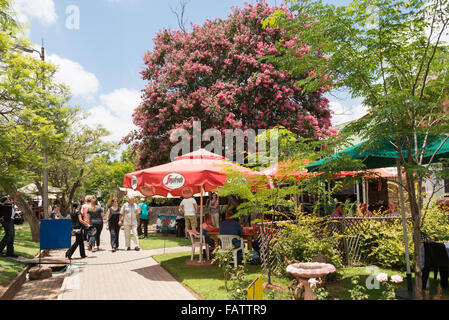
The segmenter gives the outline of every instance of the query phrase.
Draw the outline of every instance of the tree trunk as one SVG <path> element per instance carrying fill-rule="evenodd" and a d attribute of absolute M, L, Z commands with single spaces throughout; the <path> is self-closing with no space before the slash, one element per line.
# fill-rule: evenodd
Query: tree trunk
<path fill-rule="evenodd" d="M 410 206 L 412 218 L 413 226 L 414 255 L 415 267 L 415 291 L 418 295 L 418 293 L 422 292 L 422 277 L 421 244 L 421 237 L 420 208 L 418 203 L 419 199 L 416 198 L 415 181 L 413 175 L 413 173 L 407 172 L 406 175 Z"/>
<path fill-rule="evenodd" d="M 21 195 L 19 195 L 15 200 L 15 202 L 19 209 L 21 210 L 29 224 L 31 228 L 32 237 L 32 241 L 37 242 L 41 241 L 40 240 L 40 223 L 38 219 L 24 199 L 23 199 Z"/>

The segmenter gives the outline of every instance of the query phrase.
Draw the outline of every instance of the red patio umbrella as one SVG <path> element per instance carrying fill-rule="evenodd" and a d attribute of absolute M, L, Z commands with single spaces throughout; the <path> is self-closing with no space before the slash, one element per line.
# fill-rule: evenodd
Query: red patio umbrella
<path fill-rule="evenodd" d="M 225 184 L 228 175 L 225 170 L 230 169 L 236 170 L 248 177 L 260 175 L 261 174 L 233 163 L 221 156 L 202 149 L 179 157 L 175 161 L 162 165 L 128 174 L 125 175 L 124 182 L 125 187 L 140 191 L 144 195 L 148 197 L 156 196 L 167 196 L 169 193 L 174 196 L 182 196 L 184 192 L 201 194 L 200 217 L 200 234 L 202 234 L 203 208 L 203 193 L 212 191 Z M 200 263 L 202 260 L 202 253 L 200 253 Z"/>

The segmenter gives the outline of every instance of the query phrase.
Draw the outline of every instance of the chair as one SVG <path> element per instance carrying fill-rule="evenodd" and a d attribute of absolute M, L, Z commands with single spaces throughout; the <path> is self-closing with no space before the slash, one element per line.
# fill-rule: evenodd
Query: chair
<path fill-rule="evenodd" d="M 241 250 L 242 252 L 242 256 L 244 259 L 244 242 L 242 238 L 238 236 L 232 235 L 219 235 L 218 238 L 221 244 L 221 248 L 225 250 L 229 249 L 233 249 L 234 267 L 236 268 L 238 265 L 238 251 Z M 232 241 L 234 239 L 240 240 L 240 247 L 236 248 L 234 248 Z"/>
<path fill-rule="evenodd" d="M 210 259 L 209 245 L 206 244 L 204 240 L 204 236 L 202 234 L 200 238 L 199 235 L 200 234 L 196 234 L 190 231 L 188 231 L 188 233 L 190 237 L 192 245 L 192 249 L 191 260 L 192 262 L 194 260 L 194 256 L 196 247 L 200 248 L 199 249 L 199 254 L 202 255 L 203 246 L 205 247 L 207 260 L 211 260 Z M 195 238 L 199 239 L 201 241 L 195 241 Z"/>
<path fill-rule="evenodd" d="M 423 290 L 425 290 L 427 286 L 427 282 L 430 271 L 431 270 L 435 271 L 434 272 L 435 281 L 437 279 L 438 271 L 440 272 L 440 282 L 443 289 L 447 289 L 448 285 L 449 263 L 449 258 L 447 250 L 443 243 L 429 242 L 425 242 L 424 245 L 425 262 L 423 270 Z"/>
<path fill-rule="evenodd" d="M 443 243 L 430 243 L 430 255 L 432 260 L 440 273 L 440 282 L 443 289 L 447 289 L 448 285 L 449 262 L 449 258 L 448 253 L 446 247 Z"/>

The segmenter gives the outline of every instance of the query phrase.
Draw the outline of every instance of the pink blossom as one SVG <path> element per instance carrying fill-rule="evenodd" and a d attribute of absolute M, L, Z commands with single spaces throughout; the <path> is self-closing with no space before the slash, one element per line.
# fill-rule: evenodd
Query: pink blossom
<path fill-rule="evenodd" d="M 390 277 L 392 278 L 391 279 L 390 281 L 394 283 L 402 283 L 403 281 L 403 280 L 402 276 L 398 275 L 394 275 Z"/>
<path fill-rule="evenodd" d="M 384 273 L 380 273 L 376 276 L 376 280 L 379 282 L 387 282 L 388 280 L 388 274 Z"/>
<path fill-rule="evenodd" d="M 177 128 L 185 128 L 191 135 L 192 119 L 200 119 L 204 128 L 216 128 L 221 131 L 230 128 L 268 128 L 283 124 L 287 129 L 310 138 L 324 138 L 332 133 L 329 102 L 323 94 L 331 89 L 333 79 L 325 74 L 315 75 L 317 79 L 326 81 L 316 91 L 306 96 L 296 84 L 302 77 L 294 77 L 287 71 L 281 71 L 275 66 L 260 60 L 263 55 L 279 55 L 276 44 L 286 36 L 286 31 L 279 28 L 260 28 L 261 21 L 278 9 L 285 12 L 287 19 L 294 19 L 289 10 L 285 5 L 279 7 L 271 6 L 266 2 L 234 8 L 227 19 L 208 20 L 202 25 L 192 25 L 190 32 L 162 30 L 155 36 L 153 49 L 144 55 L 143 61 L 146 67 L 140 74 L 146 82 L 142 97 L 142 102 L 132 116 L 138 131 L 124 139 L 136 150 L 140 150 L 139 167 L 147 167 L 167 162 L 167 152 L 153 152 L 172 147 L 168 133 Z M 284 44 L 286 48 L 292 47 L 300 58 L 311 49 L 298 36 L 288 39 Z"/>

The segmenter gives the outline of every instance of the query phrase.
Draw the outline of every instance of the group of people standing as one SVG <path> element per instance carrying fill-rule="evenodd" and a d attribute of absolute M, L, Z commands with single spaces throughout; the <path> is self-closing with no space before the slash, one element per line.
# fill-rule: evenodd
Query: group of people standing
<path fill-rule="evenodd" d="M 118 198 L 113 198 L 107 211 L 106 215 L 95 197 L 89 196 L 77 203 L 74 203 L 71 216 L 73 233 L 76 237 L 76 241 L 66 253 L 66 257 L 70 259 L 79 246 L 81 258 L 86 258 L 84 245 L 84 241 L 87 241 L 89 251 L 95 252 L 100 250 L 100 242 L 104 221 L 106 222 L 106 228 L 110 233 L 112 252 L 116 252 L 119 248 L 119 238 L 120 230 L 123 228 L 125 235 L 125 246 L 127 250 L 131 250 L 131 233 L 135 245 L 134 250 L 139 251 L 140 249 L 138 237 L 143 234 L 146 238 L 148 235 L 148 217 L 151 210 L 144 202 L 143 198 L 138 206 L 133 196 L 128 197 L 128 202 L 121 206 L 120 205 Z M 140 229 L 144 227 L 143 231 Z"/>

